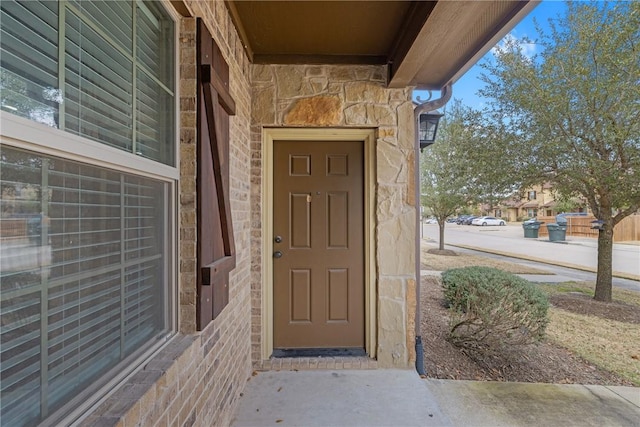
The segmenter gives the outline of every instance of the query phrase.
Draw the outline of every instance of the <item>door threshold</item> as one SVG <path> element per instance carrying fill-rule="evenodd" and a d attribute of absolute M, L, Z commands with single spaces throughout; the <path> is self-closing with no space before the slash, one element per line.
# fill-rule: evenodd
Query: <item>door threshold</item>
<path fill-rule="evenodd" d="M 362 357 L 366 356 L 365 348 L 297 348 L 295 349 L 274 349 L 272 356 L 274 358 L 291 358 L 314 357 Z"/>
<path fill-rule="evenodd" d="M 357 355 L 349 355 L 346 353 L 339 355 L 329 355 L 325 351 L 324 355 L 320 355 L 319 349 L 313 349 L 316 355 L 308 356 L 289 357 L 285 356 L 277 357 L 278 349 L 273 356 L 266 360 L 262 360 L 254 364 L 254 369 L 259 371 L 282 370 L 347 370 L 374 370 L 378 368 L 377 360 L 370 357 L 364 353 L 364 350 Z"/>

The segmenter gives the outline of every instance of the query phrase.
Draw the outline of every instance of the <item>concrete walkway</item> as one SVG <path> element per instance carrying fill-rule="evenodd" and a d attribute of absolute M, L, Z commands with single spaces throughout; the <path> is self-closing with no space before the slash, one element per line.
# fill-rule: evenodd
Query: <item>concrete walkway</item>
<path fill-rule="evenodd" d="M 231 426 L 235 426 L 484 426 L 640 426 L 640 388 L 519 383 L 504 383 L 422 379 L 412 370 L 380 370 L 309 371 L 276 371 L 260 372 L 249 380 Z"/>

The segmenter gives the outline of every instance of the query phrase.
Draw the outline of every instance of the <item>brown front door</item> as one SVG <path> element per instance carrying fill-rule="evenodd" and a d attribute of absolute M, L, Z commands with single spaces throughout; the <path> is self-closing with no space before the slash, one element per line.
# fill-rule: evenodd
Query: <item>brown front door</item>
<path fill-rule="evenodd" d="M 318 142 L 274 141 L 274 258 L 274 348 L 282 349 L 309 348 L 364 348 L 364 258 L 363 141 Z"/>

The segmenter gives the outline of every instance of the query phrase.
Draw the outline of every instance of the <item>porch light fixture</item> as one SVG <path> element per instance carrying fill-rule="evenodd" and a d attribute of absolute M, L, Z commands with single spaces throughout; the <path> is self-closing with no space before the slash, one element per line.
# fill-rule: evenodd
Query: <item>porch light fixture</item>
<path fill-rule="evenodd" d="M 418 129 L 419 146 L 421 151 L 426 147 L 432 145 L 435 141 L 438 125 L 440 118 L 444 115 L 434 112 L 428 113 L 421 113 L 419 116 L 419 131 Z"/>

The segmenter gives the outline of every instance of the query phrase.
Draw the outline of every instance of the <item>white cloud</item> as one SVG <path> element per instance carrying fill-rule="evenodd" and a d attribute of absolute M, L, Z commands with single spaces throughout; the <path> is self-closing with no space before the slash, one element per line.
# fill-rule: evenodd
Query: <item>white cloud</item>
<path fill-rule="evenodd" d="M 514 46 L 517 46 L 522 55 L 530 60 L 537 52 L 537 45 L 526 38 L 527 37 L 518 38 L 513 32 L 508 34 L 495 46 L 490 50 L 494 56 L 499 56 Z"/>

